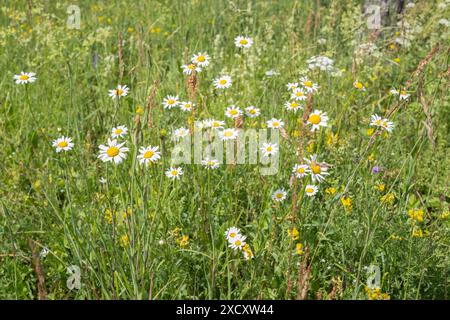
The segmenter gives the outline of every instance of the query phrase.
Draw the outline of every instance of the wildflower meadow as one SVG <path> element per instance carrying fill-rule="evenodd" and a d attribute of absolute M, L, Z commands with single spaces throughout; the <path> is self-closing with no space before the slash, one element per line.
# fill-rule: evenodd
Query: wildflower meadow
<path fill-rule="evenodd" d="M 176 299 L 323 300 L 379 300 L 448 299 L 450 286 L 450 173 L 450 0 L 382 1 L 403 4 L 395 10 L 361 0 L 273 1 L 165 0 L 123 1 L 79 1 L 5 0 L 0 3 L 0 299 L 121 299 L 168 300 Z"/>

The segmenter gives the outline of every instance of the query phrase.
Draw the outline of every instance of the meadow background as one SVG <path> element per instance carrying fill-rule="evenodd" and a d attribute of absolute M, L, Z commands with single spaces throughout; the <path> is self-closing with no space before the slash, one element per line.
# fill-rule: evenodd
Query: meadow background
<path fill-rule="evenodd" d="M 319 299 L 447 299 L 450 282 L 449 237 L 449 54 L 450 1 L 417 1 L 396 18 L 400 23 L 385 26 L 378 35 L 367 28 L 367 20 L 362 14 L 362 1 L 138 1 L 6 1 L 0 4 L 0 266 L 0 299 Z M 273 116 L 285 121 L 285 137 L 280 144 L 280 169 L 275 176 L 261 176 L 257 165 L 223 165 L 212 171 L 197 165 L 184 165 L 181 179 L 172 181 L 163 174 L 170 165 L 171 130 L 184 126 L 192 129 L 194 121 L 210 118 L 225 120 L 224 111 L 232 103 L 244 108 L 252 104 L 262 109 L 259 118 L 243 120 L 242 128 L 261 128 Z M 306 74 L 321 87 L 309 102 L 313 109 L 325 110 L 330 119 L 327 127 L 312 134 L 302 123 L 303 111 L 291 113 L 282 106 L 290 98 L 285 84 L 298 81 L 301 74 Z M 184 100 L 193 95 L 180 67 L 196 52 L 208 52 L 212 63 L 196 77 L 194 113 L 162 109 L 163 97 L 174 93 Z M 304 197 L 303 180 L 292 180 L 292 166 L 313 153 L 332 166 L 316 197 Z M 106 142 L 113 126 L 128 126 L 127 147 L 131 148 L 125 161 L 117 166 L 98 160 L 98 146 Z M 230 249 L 223 232 L 236 225 L 246 237 L 255 258 L 246 261 L 240 252 Z M 163 155 L 157 164 L 144 168 L 135 161 L 139 146 L 160 146 Z M 306 60 L 319 54 L 333 59 L 336 74 L 307 69 Z M 369 124 L 374 112 L 389 118 L 396 125 L 392 133 L 374 134 Z M 75 145 L 71 152 L 56 153 L 51 142 L 62 135 L 72 137 Z M 366 290 L 369 265 L 379 266 L 380 290 Z M 69 29 L 67 6 L 79 5 L 81 17 L 80 29 Z M 212 80 L 225 73 L 233 78 L 232 87 L 222 92 L 213 88 Z M 37 81 L 19 86 L 12 77 L 22 71 L 36 72 Z M 117 102 L 107 95 L 118 84 L 127 84 L 131 92 Z M 242 34 L 255 40 L 250 50 L 237 49 L 233 39 Z M 410 98 L 402 102 L 388 91 L 407 87 Z M 283 202 L 272 201 L 272 193 L 281 187 L 288 192 Z M 80 267 L 80 287 L 74 286 L 70 266 Z M 413 219 L 408 213 L 423 210 L 423 220 Z M 362 82 L 366 91 L 355 89 L 354 81 Z M 371 172 L 376 165 L 380 173 Z"/>

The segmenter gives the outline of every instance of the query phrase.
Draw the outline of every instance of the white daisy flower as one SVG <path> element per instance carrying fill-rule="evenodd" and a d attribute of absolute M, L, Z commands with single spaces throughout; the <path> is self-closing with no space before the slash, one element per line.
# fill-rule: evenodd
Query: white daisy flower
<path fill-rule="evenodd" d="M 241 235 L 240 233 L 240 229 L 239 229 L 236 227 L 230 227 L 230 228 L 226 230 L 225 235 L 226 238 L 231 244 L 236 237 Z"/>
<path fill-rule="evenodd" d="M 216 159 L 205 158 L 205 159 L 201 161 L 201 164 L 208 169 L 215 169 L 219 167 L 219 161 Z"/>
<path fill-rule="evenodd" d="M 165 175 L 169 178 L 173 180 L 178 179 L 179 179 L 182 174 L 183 176 L 183 171 L 181 167 L 176 167 L 178 168 L 172 167 L 170 167 L 165 173 Z"/>
<path fill-rule="evenodd" d="M 109 96 L 113 99 L 118 99 L 120 98 L 128 95 L 129 89 L 126 85 L 118 85 L 116 89 L 109 90 Z"/>
<path fill-rule="evenodd" d="M 306 94 L 302 88 L 296 88 L 295 90 L 294 88 L 291 94 L 291 99 L 293 99 L 297 101 L 303 101 L 307 99 L 307 95 Z"/>
<path fill-rule="evenodd" d="M 192 60 L 192 62 L 200 67 L 207 67 L 209 64 L 210 57 L 209 56 L 206 52 L 204 53 L 200 52 L 198 53 L 193 55 Z"/>
<path fill-rule="evenodd" d="M 179 100 L 178 96 L 176 96 L 168 95 L 168 96 L 164 98 L 163 103 L 162 103 L 164 108 L 167 109 L 171 109 L 179 104 Z"/>
<path fill-rule="evenodd" d="M 296 164 L 293 168 L 292 172 L 297 178 L 301 178 L 306 176 L 309 174 L 310 170 L 309 166 L 304 164 Z"/>
<path fill-rule="evenodd" d="M 190 101 L 186 101 L 188 102 L 180 102 L 179 107 L 180 105 L 180 109 L 187 112 L 191 112 L 193 108 L 194 106 L 195 108 L 195 104 Z"/>
<path fill-rule="evenodd" d="M 300 83 L 305 89 L 308 93 L 312 93 L 317 91 L 320 88 L 317 83 L 314 83 L 306 77 L 301 77 L 300 79 Z"/>
<path fill-rule="evenodd" d="M 151 146 L 144 147 L 140 147 L 139 152 L 140 153 L 137 157 L 137 160 L 138 158 L 140 164 L 144 164 L 147 165 L 151 163 L 157 162 L 160 158 L 159 146 L 154 147 L 150 145 Z"/>
<path fill-rule="evenodd" d="M 261 150 L 261 152 L 264 157 L 268 157 L 274 155 L 278 152 L 278 146 L 277 144 L 267 143 L 263 143 L 262 147 L 260 148 Z"/>
<path fill-rule="evenodd" d="M 13 79 L 14 79 L 16 84 L 25 84 L 35 82 L 37 78 L 35 76 L 36 74 L 32 72 L 23 72 L 23 71 L 18 75 L 14 75 Z"/>
<path fill-rule="evenodd" d="M 229 247 L 235 250 L 242 250 L 242 249 L 246 243 L 244 240 L 246 239 L 246 237 L 242 235 L 238 234 L 240 235 L 236 235 L 233 239 L 232 242 L 230 241 Z"/>
<path fill-rule="evenodd" d="M 177 141 L 189 135 L 190 134 L 189 129 L 185 128 L 184 126 L 173 131 L 172 138 L 173 141 Z"/>
<path fill-rule="evenodd" d="M 273 119 L 267 121 L 267 127 L 270 128 L 275 129 L 279 129 L 283 127 L 284 123 L 284 122 L 278 119 L 274 118 L 271 118 Z"/>
<path fill-rule="evenodd" d="M 329 118 L 328 117 L 325 112 L 323 112 L 319 110 L 313 110 L 315 111 L 311 113 L 307 121 L 309 123 L 312 125 L 311 131 L 315 131 L 316 130 L 321 128 L 319 127 L 327 127 L 327 122 Z"/>
<path fill-rule="evenodd" d="M 254 258 L 254 256 L 252 252 L 248 250 L 242 250 L 243 255 L 245 260 L 249 260 Z"/>
<path fill-rule="evenodd" d="M 272 195 L 272 200 L 279 202 L 281 202 L 285 200 L 287 195 L 287 192 L 283 189 L 277 189 Z"/>
<path fill-rule="evenodd" d="M 126 157 L 126 153 L 129 149 L 125 147 L 122 146 L 126 143 L 125 142 L 118 144 L 116 139 L 112 140 L 108 139 L 108 141 L 107 145 L 99 145 L 100 153 L 98 157 L 100 159 L 104 162 L 106 162 L 110 161 L 116 163 L 114 164 L 118 164 L 123 161 Z"/>
<path fill-rule="evenodd" d="M 73 148 L 74 144 L 72 141 L 72 139 L 68 137 L 63 136 L 53 141 L 52 146 L 56 148 L 56 152 L 58 153 L 62 151 L 69 151 Z"/>
<path fill-rule="evenodd" d="M 210 120 L 205 120 L 205 126 L 206 128 L 219 129 L 223 129 L 225 122 L 220 120 L 208 119 Z"/>
<path fill-rule="evenodd" d="M 100 177 L 99 181 L 101 184 L 105 184 L 107 181 L 104 177 Z"/>
<path fill-rule="evenodd" d="M 235 39 L 235 43 L 236 47 L 241 48 L 249 48 L 252 46 L 253 42 L 253 41 L 251 38 L 242 36 L 237 36 Z"/>
<path fill-rule="evenodd" d="M 201 72 L 201 68 L 196 65 L 192 63 L 190 64 L 186 64 L 181 66 L 181 67 L 183 70 L 183 74 L 187 75 L 191 75 L 193 72 L 194 71 L 198 73 Z"/>
<path fill-rule="evenodd" d="M 216 89 L 223 89 L 231 87 L 232 84 L 232 80 L 230 76 L 226 75 L 225 75 L 218 78 L 213 81 L 213 84 Z"/>
<path fill-rule="evenodd" d="M 394 88 L 389 91 L 391 93 L 389 94 L 395 95 L 399 95 L 399 91 Z"/>
<path fill-rule="evenodd" d="M 128 131 L 127 127 L 123 125 L 116 127 L 111 130 L 111 134 L 112 138 L 116 139 L 117 138 L 126 136 L 126 135 Z"/>
<path fill-rule="evenodd" d="M 391 133 L 394 127 L 394 123 L 385 118 L 381 122 L 381 127 L 390 133 Z"/>
<path fill-rule="evenodd" d="M 288 91 L 292 91 L 298 88 L 299 84 L 296 82 L 294 83 L 289 83 L 286 85 L 288 89 Z"/>
<path fill-rule="evenodd" d="M 408 94 L 406 90 L 402 90 L 399 92 L 399 96 L 400 100 L 408 100 L 409 96 L 410 98 L 410 94 Z"/>
<path fill-rule="evenodd" d="M 221 130 L 219 133 L 220 138 L 223 140 L 234 140 L 238 137 L 238 133 L 239 133 L 237 129 L 232 128 L 228 128 L 228 129 Z"/>
<path fill-rule="evenodd" d="M 306 195 L 310 197 L 315 195 L 318 191 L 318 187 L 314 185 L 306 185 L 305 187 L 305 191 Z"/>
<path fill-rule="evenodd" d="M 248 117 L 250 118 L 254 118 L 260 115 L 260 109 L 253 106 L 248 106 L 250 107 L 245 108 L 245 112 Z"/>
<path fill-rule="evenodd" d="M 287 101 L 284 105 L 286 110 L 291 111 L 297 112 L 295 111 L 300 110 L 303 108 L 298 102 L 294 100 L 295 101 Z"/>
<path fill-rule="evenodd" d="M 327 166 L 322 166 L 321 164 L 317 162 L 317 155 L 313 155 L 309 157 L 311 158 L 304 158 L 304 160 L 308 163 L 312 180 L 314 182 L 322 182 L 325 178 L 325 176 L 329 175 Z"/>
<path fill-rule="evenodd" d="M 238 107 L 233 105 L 229 107 L 228 107 L 225 112 L 225 116 L 233 119 L 237 118 L 243 114 L 242 110 Z"/>
<path fill-rule="evenodd" d="M 379 116 L 376 114 L 375 114 L 371 116 L 371 119 L 370 126 L 374 126 L 381 127 L 382 125 L 382 121 L 383 119 Z"/>

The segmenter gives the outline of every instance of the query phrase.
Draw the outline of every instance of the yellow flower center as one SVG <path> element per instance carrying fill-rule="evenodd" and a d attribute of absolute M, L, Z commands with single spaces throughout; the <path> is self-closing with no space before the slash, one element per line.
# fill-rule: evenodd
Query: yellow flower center
<path fill-rule="evenodd" d="M 308 121 L 311 123 L 316 125 L 320 123 L 321 121 L 321 117 L 319 115 L 313 114 L 309 117 Z"/>
<path fill-rule="evenodd" d="M 147 159 L 151 158 L 154 154 L 155 153 L 151 150 L 149 150 L 145 152 L 143 156 L 146 160 Z"/>
<path fill-rule="evenodd" d="M 20 80 L 25 81 L 29 79 L 29 76 L 27 75 L 21 75 L 19 78 Z"/>
<path fill-rule="evenodd" d="M 125 92 L 121 89 L 117 89 L 116 91 L 116 95 L 119 96 L 120 96 Z"/>
<path fill-rule="evenodd" d="M 199 55 L 201 56 L 198 56 L 197 60 L 200 62 L 204 62 L 205 61 L 205 57 L 203 55 Z"/>
<path fill-rule="evenodd" d="M 240 245 L 241 247 L 241 241 L 239 240 L 238 239 L 235 243 L 235 245 L 239 247 Z"/>
<path fill-rule="evenodd" d="M 170 105 L 175 103 L 175 100 L 173 99 L 170 99 L 166 102 Z"/>
<path fill-rule="evenodd" d="M 237 235 L 234 233 L 230 233 L 229 237 L 232 238 L 233 238 Z"/>
<path fill-rule="evenodd" d="M 283 194 L 279 193 L 275 196 L 279 199 L 281 199 L 283 196 Z"/>
<path fill-rule="evenodd" d="M 231 132 L 233 131 L 225 131 L 224 134 L 225 137 L 231 137 L 233 133 Z"/>
<path fill-rule="evenodd" d="M 237 115 L 238 113 L 238 111 L 234 109 L 230 111 L 230 114 L 233 115 Z"/>
<path fill-rule="evenodd" d="M 220 126 L 221 125 L 217 122 L 213 122 L 212 127 L 216 127 L 215 128 Z"/>
<path fill-rule="evenodd" d="M 223 79 L 222 78 L 219 82 L 220 85 L 225 85 L 227 82 L 227 80 Z"/>
<path fill-rule="evenodd" d="M 356 88 L 358 89 L 362 89 L 363 88 L 363 84 L 359 82 L 358 81 L 355 85 Z"/>
<path fill-rule="evenodd" d="M 186 104 L 183 106 L 187 109 L 190 109 L 191 107 L 191 105 L 190 104 Z"/>
<path fill-rule="evenodd" d="M 403 90 L 399 93 L 402 95 L 406 95 L 407 93 L 407 92 Z"/>
<path fill-rule="evenodd" d="M 314 191 L 314 189 L 312 188 L 306 188 L 306 192 L 309 193 L 313 193 Z"/>
<path fill-rule="evenodd" d="M 255 114 L 256 112 L 256 110 L 254 109 L 250 109 L 249 112 L 251 114 Z"/>
<path fill-rule="evenodd" d="M 302 91 L 298 91 L 295 93 L 297 97 L 299 97 L 303 96 L 303 92 Z"/>
<path fill-rule="evenodd" d="M 178 175 L 178 171 L 176 170 L 172 170 L 171 173 L 173 176 L 177 176 Z"/>
<path fill-rule="evenodd" d="M 120 135 L 123 131 L 122 129 L 116 129 L 115 132 L 116 135 Z"/>
<path fill-rule="evenodd" d="M 306 86 L 311 88 L 313 85 L 314 84 L 310 81 L 305 81 L 302 83 Z"/>
<path fill-rule="evenodd" d="M 64 148 L 68 146 L 68 142 L 64 140 L 60 142 L 59 141 L 58 146 L 60 148 Z"/>
<path fill-rule="evenodd" d="M 266 150 L 269 152 L 270 152 L 274 149 L 270 146 L 269 147 L 268 146 Z"/>
<path fill-rule="evenodd" d="M 279 122 L 273 122 L 272 125 L 274 127 L 278 127 L 279 126 Z"/>
<path fill-rule="evenodd" d="M 192 70 L 196 67 L 195 66 L 194 64 L 189 64 L 187 67 Z"/>
<path fill-rule="evenodd" d="M 106 152 L 109 157 L 114 157 L 118 155 L 120 151 L 119 148 L 118 148 L 114 146 L 108 148 L 107 152 Z"/>
<path fill-rule="evenodd" d="M 305 173 L 305 168 L 301 167 L 297 169 L 297 173 L 301 174 Z"/>
<path fill-rule="evenodd" d="M 314 164 L 310 164 L 312 165 L 310 166 L 313 173 L 316 174 L 320 174 L 321 172 L 321 168 L 318 164 L 312 163 Z"/>
<path fill-rule="evenodd" d="M 248 44 L 248 40 L 244 39 L 241 39 L 240 42 L 241 45 L 247 45 Z"/>

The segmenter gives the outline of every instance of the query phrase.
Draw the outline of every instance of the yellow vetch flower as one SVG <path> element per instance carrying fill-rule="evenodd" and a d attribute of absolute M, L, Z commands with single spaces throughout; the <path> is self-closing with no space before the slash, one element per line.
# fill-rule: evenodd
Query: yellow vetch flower
<path fill-rule="evenodd" d="M 297 243 L 296 246 L 296 253 L 300 255 L 304 254 L 303 247 L 304 246 L 300 243 Z"/>
<path fill-rule="evenodd" d="M 450 214 L 450 211 L 446 210 L 448 211 L 444 211 L 439 217 L 439 218 L 444 220 L 448 218 L 449 218 Z"/>
<path fill-rule="evenodd" d="M 394 204 L 395 200 L 395 194 L 391 192 L 384 195 L 380 198 L 380 202 L 383 204 L 390 205 L 390 206 Z"/>
<path fill-rule="evenodd" d="M 369 300 L 390 300 L 390 295 L 386 293 L 382 293 L 381 290 L 382 289 L 378 287 L 371 289 L 367 286 L 365 286 L 365 290 L 367 294 Z"/>
<path fill-rule="evenodd" d="M 369 136 L 371 136 L 373 134 L 374 130 L 374 128 L 369 128 L 366 130 L 366 134 Z"/>
<path fill-rule="evenodd" d="M 377 190 L 383 192 L 385 189 L 385 185 L 381 183 L 379 184 L 377 184 L 373 187 Z"/>
<path fill-rule="evenodd" d="M 423 222 L 424 218 L 423 220 L 424 213 L 422 209 L 412 209 L 408 210 L 408 215 L 413 221 L 422 222 Z"/>
<path fill-rule="evenodd" d="M 336 192 L 336 188 L 332 187 L 327 188 L 325 189 L 325 193 L 329 195 L 334 195 Z"/>
<path fill-rule="evenodd" d="M 144 114 L 144 110 L 142 106 L 137 106 L 136 111 L 135 110 L 136 114 L 141 115 L 143 115 Z"/>
<path fill-rule="evenodd" d="M 120 238 L 120 243 L 122 247 L 124 247 L 128 246 L 130 242 L 129 239 L 128 235 L 124 234 L 126 235 L 122 235 Z"/>
<path fill-rule="evenodd" d="M 299 239 L 299 232 L 295 227 L 291 229 L 289 229 L 287 230 L 288 234 L 292 239 L 292 240 L 296 240 Z"/>
<path fill-rule="evenodd" d="M 352 198 L 350 197 L 342 197 L 340 200 L 344 207 L 347 211 L 352 211 L 353 206 L 352 205 Z"/>
<path fill-rule="evenodd" d="M 176 243 L 181 247 L 186 247 L 188 245 L 189 241 L 189 236 L 185 235 L 182 235 L 182 236 L 176 239 Z"/>

